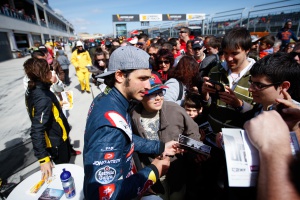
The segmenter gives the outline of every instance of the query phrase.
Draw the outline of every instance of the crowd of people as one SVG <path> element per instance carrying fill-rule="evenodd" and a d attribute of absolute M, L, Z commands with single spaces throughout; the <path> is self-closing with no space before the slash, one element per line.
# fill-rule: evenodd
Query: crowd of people
<path fill-rule="evenodd" d="M 72 55 L 69 62 L 62 49 L 58 49 L 56 59 L 49 55 L 46 46 L 40 46 L 24 64 L 26 75 L 24 79 L 28 112 L 32 122 L 32 135 L 35 153 L 40 162 L 42 171 L 51 176 L 51 162 L 68 162 L 72 151 L 68 135 L 69 130 L 66 116 L 59 104 L 59 89 L 56 88 L 59 82 L 69 85 L 68 68 L 70 63 L 74 66 L 82 93 L 90 93 L 90 78 L 95 85 L 105 88 L 92 102 L 87 116 L 83 153 L 85 177 L 84 182 L 84 194 L 86 199 L 162 199 L 166 200 L 197 199 L 300 199 L 299 182 L 299 152 L 293 157 L 290 145 L 289 131 L 295 131 L 299 140 L 300 102 L 300 42 L 290 33 L 289 37 L 295 41 L 293 49 L 289 52 L 289 44 L 284 41 L 290 31 L 288 21 L 277 37 L 269 35 L 260 38 L 251 36 L 247 29 L 239 27 L 232 29 L 220 38 L 211 35 L 204 37 L 191 35 L 190 28 L 180 27 L 179 38 L 149 38 L 147 34 L 142 33 L 128 38 L 106 38 L 98 44 L 89 45 L 86 41 L 76 41 L 72 50 Z M 253 144 L 258 150 L 260 157 L 260 171 L 257 186 L 253 188 L 229 187 L 228 182 L 222 128 L 244 128 Z M 209 156 L 184 147 L 177 142 L 180 134 L 212 148 Z M 201 125 L 205 123 L 213 133 L 208 136 Z M 57 152 L 52 151 L 54 146 L 59 147 Z M 277 41 L 281 41 L 280 49 Z M 61 155 L 63 160 L 57 160 Z"/>

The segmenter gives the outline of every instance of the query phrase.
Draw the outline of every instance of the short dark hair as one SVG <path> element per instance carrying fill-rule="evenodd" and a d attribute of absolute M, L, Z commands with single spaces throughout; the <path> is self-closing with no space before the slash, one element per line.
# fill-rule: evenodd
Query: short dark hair
<path fill-rule="evenodd" d="M 45 57 L 45 53 L 43 51 L 39 50 L 36 50 L 32 52 L 31 57 L 34 58 L 38 58 L 38 56 Z"/>
<path fill-rule="evenodd" d="M 246 51 L 251 49 L 252 44 L 250 32 L 245 28 L 243 27 L 238 27 L 232 29 L 225 34 L 223 40 L 222 38 L 221 46 L 223 50 L 227 49 L 231 49 L 231 50 L 240 48 Z"/>
<path fill-rule="evenodd" d="M 290 87 L 288 90 L 288 92 L 294 100 L 299 101 L 300 101 L 300 83 L 299 79 L 300 75 L 300 64 L 296 63 L 298 62 L 292 58 L 290 54 L 283 52 L 276 52 L 278 53 L 268 55 L 259 60 L 254 64 L 250 70 L 250 75 L 254 77 L 263 76 L 264 76 L 270 81 L 273 83 L 281 83 L 285 81 L 289 81 L 290 83 Z"/>
<path fill-rule="evenodd" d="M 258 40 L 262 43 L 264 43 L 268 44 L 273 47 L 273 46 L 275 42 L 275 37 L 271 35 L 268 35 L 264 36 Z"/>
<path fill-rule="evenodd" d="M 184 100 L 183 107 L 187 106 L 188 107 L 192 108 L 201 109 L 202 107 L 201 99 L 202 99 L 200 94 L 192 92 L 187 92 Z"/>
<path fill-rule="evenodd" d="M 23 67 L 24 65 L 24 70 L 27 76 L 30 80 L 28 83 L 28 88 L 31 89 L 35 88 L 37 82 L 51 83 L 50 82 L 50 80 L 48 78 L 48 74 L 50 70 L 48 63 L 45 59 L 30 58 L 24 62 Z"/>
<path fill-rule="evenodd" d="M 115 77 L 115 73 L 111 74 L 103 78 L 105 79 L 104 82 L 108 87 L 113 88 L 115 84 L 116 80 Z M 128 70 L 121 70 L 122 74 L 123 72 L 126 77 L 126 80 L 132 71 L 133 73 L 133 71 L 137 69 L 130 69 Z"/>

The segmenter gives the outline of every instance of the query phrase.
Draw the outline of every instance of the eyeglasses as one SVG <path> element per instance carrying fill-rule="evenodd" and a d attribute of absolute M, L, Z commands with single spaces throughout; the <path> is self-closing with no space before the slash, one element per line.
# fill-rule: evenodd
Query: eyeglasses
<path fill-rule="evenodd" d="M 135 45 L 142 46 L 145 44 L 141 42 L 139 42 Z"/>
<path fill-rule="evenodd" d="M 188 33 L 185 31 L 180 31 L 179 33 L 183 34 L 181 33 Z"/>
<path fill-rule="evenodd" d="M 148 53 L 149 55 L 154 57 L 158 54 L 155 53 Z"/>
<path fill-rule="evenodd" d="M 146 94 L 146 95 L 149 99 L 150 100 L 154 100 L 157 96 L 162 97 L 165 95 L 166 91 L 167 90 L 160 90 L 158 91 L 150 94 Z"/>
<path fill-rule="evenodd" d="M 164 64 L 162 63 L 166 64 L 170 64 L 170 61 L 166 60 L 162 61 L 158 61 L 158 64 Z"/>
<path fill-rule="evenodd" d="M 102 62 L 106 61 L 103 59 L 97 59 L 99 60 L 95 60 L 99 62 L 100 61 L 104 61 Z"/>
<path fill-rule="evenodd" d="M 254 82 L 250 79 L 248 82 L 250 86 L 251 86 L 256 90 L 261 90 L 268 87 L 278 85 L 282 83 L 280 82 L 278 82 L 270 84 L 265 84 L 258 82 Z"/>

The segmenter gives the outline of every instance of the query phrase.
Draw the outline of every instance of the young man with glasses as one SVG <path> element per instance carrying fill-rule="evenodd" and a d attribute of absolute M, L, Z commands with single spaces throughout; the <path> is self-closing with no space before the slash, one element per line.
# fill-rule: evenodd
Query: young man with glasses
<path fill-rule="evenodd" d="M 131 122 L 131 118 L 129 114 L 130 102 L 133 100 L 142 100 L 146 93 L 150 88 L 151 69 L 149 69 L 149 55 L 144 51 L 138 48 L 131 46 L 118 47 L 111 55 L 109 63 L 108 70 L 99 76 L 99 78 L 104 77 L 105 83 L 112 90 L 100 94 L 95 98 L 90 107 L 87 120 L 84 139 L 84 153 L 83 153 L 85 177 L 84 178 L 84 194 L 86 199 L 131 199 L 140 196 L 164 174 L 169 166 L 170 162 L 169 157 L 181 152 L 177 148 L 177 142 L 173 141 L 166 143 L 155 141 L 147 140 L 133 134 Z M 140 171 L 136 173 L 133 161 L 133 151 L 155 155 L 160 155 Z"/>
<path fill-rule="evenodd" d="M 133 132 L 144 138 L 165 142 L 174 140 L 178 141 L 179 134 L 183 134 L 200 142 L 200 137 L 198 125 L 194 121 L 186 112 L 182 107 L 173 102 L 164 101 L 164 97 L 165 91 L 168 87 L 164 85 L 157 75 L 153 74 L 150 79 L 151 89 L 147 90 L 140 104 L 137 105 L 132 113 L 133 128 Z M 196 174 L 192 172 L 189 167 L 197 165 L 194 161 L 194 155 L 189 154 L 192 152 L 187 152 L 182 155 L 172 158 L 171 161 L 170 167 L 166 175 L 160 179 L 161 183 L 157 183 L 149 190 L 149 194 L 157 194 L 164 199 L 185 199 L 185 191 L 189 188 L 185 188 L 186 182 L 186 172 L 190 172 L 189 176 L 196 176 Z M 139 159 L 141 163 L 136 165 L 144 166 L 150 164 L 153 159 L 144 154 L 139 154 Z"/>
<path fill-rule="evenodd" d="M 280 53 L 272 54 L 267 56 L 255 63 L 251 69 L 250 68 L 249 90 L 252 94 L 253 100 L 256 104 L 254 108 L 251 112 L 255 115 L 259 114 L 262 111 L 267 111 L 270 106 L 277 103 L 277 99 L 287 99 L 297 104 L 300 100 L 300 84 L 299 80 L 300 74 L 300 65 L 294 60 L 293 60 L 289 54 L 278 52 Z M 286 94 L 290 94 L 291 98 L 286 96 Z"/>

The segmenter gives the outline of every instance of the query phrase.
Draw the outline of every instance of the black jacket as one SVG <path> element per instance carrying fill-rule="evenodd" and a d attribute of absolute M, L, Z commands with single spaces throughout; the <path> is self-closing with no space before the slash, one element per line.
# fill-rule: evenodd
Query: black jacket
<path fill-rule="evenodd" d="M 51 84 L 47 84 L 38 82 L 34 89 L 27 89 L 25 96 L 26 105 L 29 116 L 32 123 L 30 136 L 31 135 L 35 156 L 40 160 L 50 155 L 47 151 L 47 148 L 53 148 L 57 147 L 65 141 L 67 140 L 69 134 L 70 128 L 66 118 L 62 112 L 61 107 L 56 97 L 50 90 Z"/>

